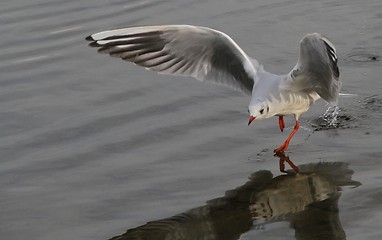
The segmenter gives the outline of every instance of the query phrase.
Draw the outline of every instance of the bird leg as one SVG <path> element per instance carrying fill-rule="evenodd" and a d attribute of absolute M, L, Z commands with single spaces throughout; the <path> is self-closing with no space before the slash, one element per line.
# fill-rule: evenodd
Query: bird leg
<path fill-rule="evenodd" d="M 274 150 L 274 152 L 277 152 L 286 151 L 289 145 L 289 143 L 292 138 L 297 131 L 299 127 L 299 124 L 297 118 L 296 121 L 294 128 L 292 132 L 286 140 L 281 146 Z"/>
<path fill-rule="evenodd" d="M 284 116 L 279 116 L 279 126 L 282 133 L 285 127 L 285 123 L 283 117 Z"/>
<path fill-rule="evenodd" d="M 280 159 L 279 162 L 279 166 L 280 172 L 288 173 L 289 172 L 285 171 L 285 162 L 287 162 L 293 170 L 297 173 L 299 173 L 299 170 L 297 166 L 290 160 L 289 156 L 287 156 L 283 153 L 285 152 L 276 152 L 274 156 L 278 157 Z"/>

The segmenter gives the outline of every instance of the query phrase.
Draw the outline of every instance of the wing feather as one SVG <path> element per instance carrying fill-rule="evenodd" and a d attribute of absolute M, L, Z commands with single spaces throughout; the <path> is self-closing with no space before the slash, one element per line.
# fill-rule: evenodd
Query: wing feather
<path fill-rule="evenodd" d="M 337 105 L 339 92 L 341 85 L 340 74 L 337 63 L 338 61 L 334 45 L 325 37 L 320 34 L 315 33 L 304 36 L 300 43 L 300 56 L 297 64 L 289 74 L 287 82 L 287 87 L 294 91 L 301 91 L 309 93 L 316 93 L 323 99 L 333 106 Z"/>
<path fill-rule="evenodd" d="M 99 47 L 98 52 L 121 58 L 162 74 L 187 76 L 191 76 L 203 81 L 208 81 L 228 86 L 250 95 L 252 91 L 254 81 L 257 80 L 257 71 L 259 66 L 256 60 L 251 60 L 244 52 L 230 37 L 223 33 L 209 28 L 184 25 L 167 25 L 163 26 L 157 26 L 135 27 L 111 30 L 93 34 L 86 38 L 90 43 L 90 47 Z"/>

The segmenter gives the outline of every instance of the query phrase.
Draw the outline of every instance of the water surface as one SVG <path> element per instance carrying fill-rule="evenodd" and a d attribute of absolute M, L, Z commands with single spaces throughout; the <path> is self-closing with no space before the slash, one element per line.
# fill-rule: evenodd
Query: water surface
<path fill-rule="evenodd" d="M 299 40 L 307 33 L 320 32 L 327 36 L 335 45 L 339 54 L 341 75 L 343 82 L 342 92 L 357 95 L 340 99 L 341 123 L 338 129 L 327 129 L 320 124 L 319 116 L 325 112 L 326 106 L 322 101 L 301 117 L 301 129 L 292 141 L 288 154 L 296 165 L 338 162 L 346 165 L 354 172 L 350 179 L 363 183 L 359 187 L 345 189 L 332 198 L 338 211 L 333 222 L 341 224 L 341 238 L 352 239 L 381 239 L 381 153 L 380 145 L 382 100 L 381 93 L 382 17 L 380 0 L 355 1 L 315 1 L 307 2 L 299 0 L 243 1 L 174 1 L 166 0 L 130 1 L 124 0 L 94 1 L 33 0 L 29 1 L 9 0 L 0 2 L 0 71 L 0 237 L 6 239 L 79 239 L 108 239 L 152 221 L 163 219 L 206 205 L 206 201 L 222 198 L 228 190 L 243 186 L 252 174 L 264 170 L 275 177 L 279 176 L 278 159 L 273 157 L 273 149 L 282 143 L 293 127 L 293 118 L 286 119 L 287 129 L 280 134 L 276 118 L 247 126 L 247 106 L 249 99 L 232 90 L 188 79 L 157 75 L 117 59 L 98 54 L 88 46 L 84 38 L 91 33 L 119 27 L 155 24 L 191 24 L 216 28 L 229 34 L 250 56 L 259 60 L 267 70 L 280 74 L 289 71 L 297 60 Z M 249 218 L 250 222 L 236 227 L 243 228 L 231 238 L 293 239 L 298 236 L 287 221 L 271 221 L 259 227 Z M 222 228 L 230 228 L 232 222 L 223 222 Z M 247 196 L 245 204 L 252 204 Z M 227 210 L 222 216 L 231 216 Z"/>

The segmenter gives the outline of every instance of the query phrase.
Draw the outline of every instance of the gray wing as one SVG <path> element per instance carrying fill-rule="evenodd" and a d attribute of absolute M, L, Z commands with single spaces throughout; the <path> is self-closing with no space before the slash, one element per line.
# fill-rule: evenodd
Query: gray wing
<path fill-rule="evenodd" d="M 340 74 L 337 63 L 338 59 L 334 45 L 325 37 L 320 34 L 315 33 L 304 36 L 300 43 L 300 56 L 297 64 L 289 74 L 288 82 L 287 86 L 295 91 L 315 92 L 332 106 L 337 105 L 339 92 L 340 86 L 341 88 Z"/>
<path fill-rule="evenodd" d="M 186 25 L 167 25 L 163 26 L 149 26 L 125 28 L 101 32 L 93 34 L 85 39 L 93 42 L 88 45 L 94 47 L 99 47 L 99 52 L 109 54 L 114 57 L 118 57 L 162 74 L 190 76 L 202 81 L 208 81 L 228 86 L 241 91 L 248 95 L 252 94 L 251 93 L 258 66 L 257 61 L 251 61 L 241 48 L 227 35 L 219 31 L 203 27 L 199 27 Z"/>

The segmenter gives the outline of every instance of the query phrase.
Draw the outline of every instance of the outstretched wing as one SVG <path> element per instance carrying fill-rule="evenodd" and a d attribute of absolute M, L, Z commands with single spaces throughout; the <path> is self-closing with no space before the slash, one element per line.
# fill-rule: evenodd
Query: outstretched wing
<path fill-rule="evenodd" d="M 118 57 L 162 74 L 190 76 L 202 81 L 204 80 L 228 86 L 250 95 L 259 65 L 256 61 L 251 61 L 241 48 L 227 35 L 219 31 L 203 27 L 199 27 L 186 25 L 165 25 L 163 26 L 149 26 L 125 28 L 101 32 L 90 35 L 85 39 L 92 41 L 89 45 L 93 47 L 99 47 L 99 52 L 109 54 L 114 57 Z"/>
<path fill-rule="evenodd" d="M 297 64 L 289 74 L 289 77 L 287 81 L 287 86 L 295 91 L 315 92 L 332 106 L 337 105 L 339 92 L 340 86 L 341 88 L 340 74 L 337 63 L 338 59 L 334 45 L 325 37 L 320 34 L 314 33 L 305 36 L 300 43 L 300 56 Z"/>

